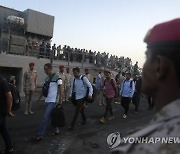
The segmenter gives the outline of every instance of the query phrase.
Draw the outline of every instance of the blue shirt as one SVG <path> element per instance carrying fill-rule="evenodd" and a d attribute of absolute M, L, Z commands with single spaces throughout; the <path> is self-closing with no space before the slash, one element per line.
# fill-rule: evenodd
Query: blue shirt
<path fill-rule="evenodd" d="M 103 82 L 103 76 L 100 74 L 98 74 L 96 78 L 96 89 L 101 90 L 102 89 L 104 85 L 103 86 L 104 82 L 103 84 L 104 80 Z"/>
<path fill-rule="evenodd" d="M 87 88 L 89 88 L 89 96 L 92 96 L 93 92 L 93 89 L 91 84 L 86 76 L 83 77 L 83 78 L 82 80 L 82 75 L 81 74 L 80 78 L 73 78 L 71 84 L 72 82 L 70 92 L 70 97 L 72 97 L 72 93 L 76 92 L 74 93 L 76 93 L 75 98 L 77 100 L 81 99 L 85 97 L 86 97 L 87 93 Z M 73 86 L 74 84 L 74 88 L 73 90 Z"/>
<path fill-rule="evenodd" d="M 120 90 L 120 96 L 125 97 L 127 97 L 132 98 L 134 94 L 135 89 L 135 85 L 133 80 L 125 80 L 122 82 L 122 86 Z M 131 83 L 132 81 L 132 85 L 131 87 Z"/>

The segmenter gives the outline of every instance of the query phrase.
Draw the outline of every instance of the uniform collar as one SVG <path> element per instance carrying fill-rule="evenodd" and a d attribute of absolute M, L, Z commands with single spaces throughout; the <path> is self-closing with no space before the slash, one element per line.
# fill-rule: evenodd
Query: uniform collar
<path fill-rule="evenodd" d="M 152 121 L 150 122 L 155 123 L 168 120 L 172 119 L 174 117 L 180 116 L 180 99 L 178 99 L 165 106 L 157 113 L 156 114 L 152 120 Z"/>
<path fill-rule="evenodd" d="M 169 120 L 175 117 L 180 116 L 180 111 L 179 113 L 180 107 L 180 99 L 178 99 L 176 100 L 171 103 L 167 105 L 163 108 L 156 114 L 154 118 L 151 122 L 152 123 L 143 129 L 134 133 L 135 134 L 131 134 L 131 137 L 140 137 L 145 136 L 153 132 L 154 131 L 164 123 L 163 121 Z M 124 153 L 128 153 L 128 152 L 131 148 L 134 145 L 132 144 L 128 143 L 124 145 L 121 145 L 118 147 L 112 150 L 113 151 L 115 152 L 116 151 Z"/>
<path fill-rule="evenodd" d="M 36 72 L 36 70 L 35 69 L 31 70 L 29 68 L 29 72 Z"/>

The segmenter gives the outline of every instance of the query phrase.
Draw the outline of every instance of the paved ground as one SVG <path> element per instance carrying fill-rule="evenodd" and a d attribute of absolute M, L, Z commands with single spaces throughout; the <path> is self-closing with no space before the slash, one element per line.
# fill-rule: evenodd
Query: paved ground
<path fill-rule="evenodd" d="M 87 125 L 83 126 L 77 126 L 75 131 L 67 131 L 67 128 L 62 128 L 60 135 L 52 137 L 47 134 L 51 131 L 51 127 L 48 128 L 46 137 L 41 142 L 37 143 L 32 143 L 31 137 L 36 134 L 36 130 L 42 118 L 44 111 L 44 106 L 43 101 L 39 103 L 36 103 L 37 93 L 34 99 L 33 110 L 35 114 L 31 116 L 27 116 L 23 115 L 23 110 L 24 104 L 22 104 L 21 110 L 15 113 L 17 115 L 13 118 L 8 118 L 8 127 L 10 131 L 14 144 L 15 148 L 15 154 L 77 154 L 105 154 L 110 152 L 110 151 L 106 142 L 106 139 L 109 134 L 113 132 L 120 132 L 122 136 L 126 136 L 136 128 L 142 127 L 148 123 L 154 114 L 154 111 L 150 111 L 147 109 L 148 105 L 146 99 L 142 98 L 140 106 L 140 111 L 138 114 L 134 114 L 134 107 L 132 103 L 131 105 L 128 117 L 126 120 L 122 119 L 123 109 L 120 105 L 113 104 L 113 108 L 115 113 L 115 120 L 109 121 L 103 125 L 99 123 L 98 119 L 103 115 L 104 111 L 104 107 L 100 106 L 96 103 L 89 105 L 88 109 L 86 109 L 86 113 L 88 120 Z M 74 111 L 74 107 L 71 103 L 64 104 L 64 109 L 66 116 L 66 121 L 68 125 L 70 123 L 73 116 Z M 0 135 L 0 149 L 2 149 L 4 145 Z M 79 117 L 79 121 L 81 120 Z"/>

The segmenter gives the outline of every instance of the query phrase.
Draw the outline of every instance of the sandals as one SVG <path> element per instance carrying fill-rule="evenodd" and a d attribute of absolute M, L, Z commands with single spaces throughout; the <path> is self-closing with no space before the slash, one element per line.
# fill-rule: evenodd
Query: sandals
<path fill-rule="evenodd" d="M 75 130 L 75 128 L 69 125 L 67 127 L 69 131 Z"/>
<path fill-rule="evenodd" d="M 42 140 L 44 138 L 40 135 L 35 136 L 33 137 L 33 141 L 38 142 Z"/>

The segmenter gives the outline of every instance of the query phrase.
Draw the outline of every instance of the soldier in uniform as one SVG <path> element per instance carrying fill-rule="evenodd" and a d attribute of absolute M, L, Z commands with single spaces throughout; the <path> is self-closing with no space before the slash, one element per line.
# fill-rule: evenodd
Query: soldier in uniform
<path fill-rule="evenodd" d="M 91 83 L 91 78 L 90 71 L 87 67 L 84 71 L 85 71 L 85 75 L 88 79 Z"/>
<path fill-rule="evenodd" d="M 65 81 L 65 76 L 64 69 L 64 65 L 60 65 L 59 68 L 59 76 L 62 80 L 63 92 L 62 90 L 63 96 L 62 95 L 63 98 L 63 102 L 65 102 L 65 86 L 66 88 Z"/>
<path fill-rule="evenodd" d="M 29 71 L 25 72 L 24 77 L 23 84 L 23 88 L 25 95 L 25 99 L 26 103 L 25 108 L 25 113 L 24 113 L 25 115 L 32 114 L 33 114 L 32 109 L 31 111 L 32 103 L 32 98 L 35 90 L 37 86 L 37 71 L 35 69 L 35 64 L 36 63 L 33 62 L 29 63 Z"/>
<path fill-rule="evenodd" d="M 65 83 L 65 101 L 68 102 L 68 100 L 70 92 L 71 83 L 72 77 L 70 73 L 70 68 L 68 68 L 70 67 L 66 68 L 65 81 L 64 85 Z"/>
<path fill-rule="evenodd" d="M 151 138 L 160 137 L 179 137 L 180 127 L 180 68 L 179 70 L 180 62 L 180 19 L 176 19 L 171 21 L 170 21 L 159 24 L 153 27 L 147 34 L 145 38 L 145 42 L 147 43 L 146 60 L 143 70 L 142 77 L 142 89 L 145 94 L 152 96 L 157 112 L 155 116 L 149 125 L 143 129 L 130 136 L 139 137 L 153 137 Z M 115 153 L 122 153 L 135 154 L 133 153 L 144 154 L 146 153 L 151 154 L 179 154 L 179 149 L 180 147 L 178 143 L 168 144 L 160 142 L 155 143 L 157 144 L 150 143 L 152 144 L 142 143 L 144 144 L 131 144 L 129 143 L 121 146 L 114 149 Z"/>
<path fill-rule="evenodd" d="M 98 98 L 98 101 L 100 106 L 105 105 L 104 102 L 103 92 L 104 82 L 104 77 L 102 73 L 104 70 L 104 69 L 102 66 L 99 70 L 99 73 L 96 77 L 96 86 Z"/>

